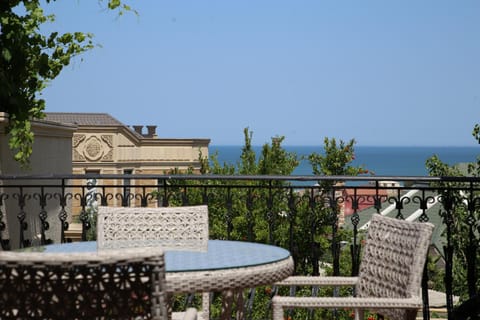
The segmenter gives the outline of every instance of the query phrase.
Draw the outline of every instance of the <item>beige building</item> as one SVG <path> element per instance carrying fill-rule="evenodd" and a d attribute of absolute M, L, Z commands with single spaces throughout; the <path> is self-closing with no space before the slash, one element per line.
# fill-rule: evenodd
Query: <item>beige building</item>
<path fill-rule="evenodd" d="M 105 113 L 46 113 L 46 120 L 67 124 L 76 124 L 77 129 L 73 136 L 72 145 L 72 166 L 74 174 L 92 173 L 111 174 L 164 174 L 177 167 L 181 172 L 191 168 L 197 173 L 200 168 L 199 156 L 208 157 L 208 147 L 211 139 L 185 139 L 163 138 L 158 137 L 155 126 L 135 126 L 129 127 Z"/>
<path fill-rule="evenodd" d="M 65 124 L 74 124 L 77 128 L 73 135 L 72 142 L 72 174 L 118 174 L 122 175 L 139 174 L 170 174 L 175 168 L 184 173 L 191 168 L 194 173 L 199 173 L 201 166 L 200 156 L 208 159 L 208 147 L 211 139 L 196 139 L 160 138 L 157 134 L 155 125 L 128 127 L 107 113 L 46 113 L 46 121 L 57 122 Z M 105 193 L 111 194 L 109 205 L 120 206 L 120 205 L 141 206 L 141 201 L 136 197 L 132 197 L 138 192 L 151 192 L 155 190 L 156 180 L 145 180 L 137 181 L 126 177 L 122 179 L 96 181 L 97 185 L 115 186 L 103 189 Z M 73 214 L 77 214 L 83 210 L 78 201 L 73 201 Z M 156 199 L 150 199 L 148 206 L 156 206 Z M 82 190 L 74 189 L 74 192 L 82 193 Z M 141 186 L 151 186 L 143 190 Z"/>

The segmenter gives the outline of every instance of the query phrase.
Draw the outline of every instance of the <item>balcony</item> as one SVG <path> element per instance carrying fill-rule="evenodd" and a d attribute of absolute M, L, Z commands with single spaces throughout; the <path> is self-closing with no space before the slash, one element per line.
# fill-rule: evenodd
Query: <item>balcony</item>
<path fill-rule="evenodd" d="M 454 298 L 459 296 L 462 301 L 478 299 L 480 260 L 480 179 L 464 177 L 390 177 L 310 176 L 221 176 L 199 175 L 62 175 L 38 176 L 0 176 L 0 241 L 4 251 L 43 244 L 85 240 L 95 237 L 95 209 L 96 205 L 115 206 L 171 206 L 209 204 L 210 238 L 269 243 L 289 249 L 294 259 L 296 274 L 317 275 L 323 273 L 334 275 L 357 275 L 363 236 L 372 214 L 382 214 L 403 219 L 430 222 L 436 226 L 423 283 L 424 320 L 433 317 L 427 289 L 436 289 L 445 293 L 440 311 L 453 320 L 455 308 Z"/>

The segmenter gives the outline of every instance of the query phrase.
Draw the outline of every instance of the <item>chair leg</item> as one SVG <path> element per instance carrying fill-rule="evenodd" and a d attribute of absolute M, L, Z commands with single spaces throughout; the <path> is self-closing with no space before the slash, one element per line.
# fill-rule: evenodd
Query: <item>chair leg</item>
<path fill-rule="evenodd" d="M 282 306 L 278 304 L 274 303 L 273 304 L 273 320 L 284 320 L 284 311 Z"/>
<path fill-rule="evenodd" d="M 202 319 L 206 320 L 210 319 L 209 314 L 210 316 L 210 307 L 211 303 L 210 298 L 210 294 L 209 292 L 206 292 L 202 293 Z"/>
<path fill-rule="evenodd" d="M 364 318 L 364 310 L 362 309 L 354 309 L 355 316 L 355 320 L 363 320 Z"/>

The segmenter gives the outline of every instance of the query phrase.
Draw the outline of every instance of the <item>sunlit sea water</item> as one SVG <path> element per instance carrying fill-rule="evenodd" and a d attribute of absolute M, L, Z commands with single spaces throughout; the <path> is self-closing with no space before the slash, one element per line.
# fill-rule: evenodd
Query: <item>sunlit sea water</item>
<path fill-rule="evenodd" d="M 459 163 L 472 162 L 480 155 L 480 146 L 464 147 L 394 147 L 372 146 L 355 146 L 355 159 L 352 165 L 361 165 L 365 168 L 373 172 L 378 176 L 427 176 L 428 172 L 425 165 L 426 160 L 436 154 L 442 161 L 451 165 Z M 240 161 L 240 157 L 242 146 L 210 146 L 209 150 L 211 154 L 218 152 L 218 159 L 221 165 L 224 163 L 235 164 Z M 319 153 L 323 153 L 323 146 L 283 146 L 287 151 L 296 153 L 298 157 L 307 156 L 314 152 Z M 293 173 L 295 175 L 312 175 L 312 170 L 308 160 L 303 160 Z M 257 161 L 261 151 L 261 146 L 254 146 L 257 156 Z"/>

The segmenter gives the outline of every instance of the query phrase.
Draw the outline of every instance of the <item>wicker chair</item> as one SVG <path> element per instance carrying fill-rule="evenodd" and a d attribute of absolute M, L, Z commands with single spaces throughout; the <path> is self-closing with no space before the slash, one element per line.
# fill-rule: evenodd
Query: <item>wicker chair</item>
<path fill-rule="evenodd" d="M 197 206 L 169 207 L 142 207 L 138 208 L 130 207 L 113 207 L 99 206 L 97 224 L 97 245 L 99 249 L 153 246 L 160 246 L 165 250 L 207 251 L 209 234 L 208 215 L 208 208 L 205 204 Z M 210 294 L 206 292 L 202 294 L 202 312 L 197 315 L 201 319 L 209 319 L 210 299 Z M 183 318 L 183 313 L 176 312 L 172 316 L 174 320 Z"/>
<path fill-rule="evenodd" d="M 88 253 L 75 253 L 65 254 L 34 252 L 0 252 L 0 319 L 149 319 L 164 320 L 168 319 L 165 297 L 165 275 L 163 251 L 158 248 L 144 248 L 146 249 L 107 250 L 96 254 Z M 187 319 L 196 319 L 195 309 L 188 311 Z"/>
<path fill-rule="evenodd" d="M 421 289 L 421 280 L 433 229 L 433 225 L 429 223 L 410 222 L 386 217 L 376 214 L 372 218 L 369 228 L 358 277 L 308 277 L 294 276 L 281 281 L 277 285 L 291 286 L 300 285 L 327 286 L 355 286 L 356 297 L 299 297 L 277 296 L 273 297 L 273 320 L 284 320 L 284 309 L 301 308 L 344 308 L 355 309 L 355 319 L 363 319 L 363 314 L 365 309 L 377 312 L 393 320 L 398 319 L 415 319 L 418 311 L 422 306 Z"/>

